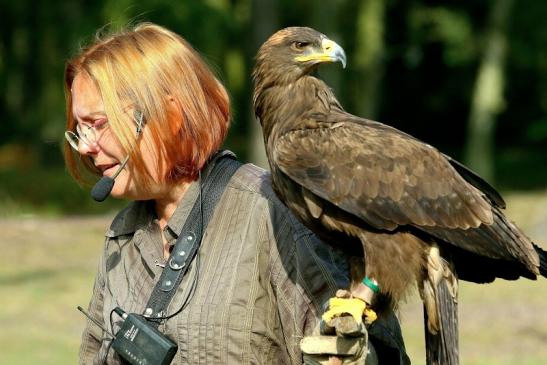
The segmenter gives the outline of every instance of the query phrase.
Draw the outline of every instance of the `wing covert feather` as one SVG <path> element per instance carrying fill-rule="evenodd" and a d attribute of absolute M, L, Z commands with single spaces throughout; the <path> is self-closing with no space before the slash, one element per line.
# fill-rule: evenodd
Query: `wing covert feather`
<path fill-rule="evenodd" d="M 388 128 L 378 128 L 372 123 L 336 123 L 331 127 L 297 130 L 286 133 L 274 142 L 272 155 L 276 166 L 289 177 L 318 196 L 359 217 L 378 229 L 392 229 L 394 225 L 432 226 L 465 229 L 478 226 L 483 223 L 489 224 L 493 221 L 491 208 L 478 189 L 467 183 L 435 148 Z"/>

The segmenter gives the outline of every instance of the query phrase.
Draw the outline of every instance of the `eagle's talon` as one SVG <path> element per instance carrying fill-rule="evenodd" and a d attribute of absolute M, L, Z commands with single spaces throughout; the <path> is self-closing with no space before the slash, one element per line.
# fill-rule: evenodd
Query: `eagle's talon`
<path fill-rule="evenodd" d="M 367 303 L 358 298 L 344 298 L 334 297 L 329 300 L 329 309 L 323 314 L 322 319 L 327 327 L 335 327 L 337 325 L 349 328 L 357 327 L 363 324 L 363 316 L 365 316 L 365 324 L 370 324 L 377 318 L 376 313 L 371 309 L 367 307 Z M 353 319 L 353 321 L 344 320 L 340 321 L 339 319 L 344 317 L 349 317 Z M 356 323 L 353 325 L 350 323 L 352 322 Z"/>
<path fill-rule="evenodd" d="M 365 320 L 365 324 L 368 325 L 372 324 L 377 318 L 378 317 L 375 311 L 369 308 L 366 308 L 364 312 Z"/>

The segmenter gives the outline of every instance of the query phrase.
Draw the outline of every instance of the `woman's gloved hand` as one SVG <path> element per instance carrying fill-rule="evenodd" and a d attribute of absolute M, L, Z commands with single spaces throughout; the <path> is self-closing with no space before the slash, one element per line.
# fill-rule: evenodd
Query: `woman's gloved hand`
<path fill-rule="evenodd" d="M 333 318 L 327 322 L 322 321 L 315 332 L 319 335 L 308 336 L 304 337 L 300 343 L 300 347 L 303 353 L 304 364 L 309 365 L 365 365 L 376 365 L 378 361 L 374 348 L 368 341 L 368 337 L 366 329 L 362 321 L 356 321 L 352 315 L 349 314 Z M 344 290 L 339 290 L 335 296 L 339 298 L 350 298 L 350 293 Z"/>

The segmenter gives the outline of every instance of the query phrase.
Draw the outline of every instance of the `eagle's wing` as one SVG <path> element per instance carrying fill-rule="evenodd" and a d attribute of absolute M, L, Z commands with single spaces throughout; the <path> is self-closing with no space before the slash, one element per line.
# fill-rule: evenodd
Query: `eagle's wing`
<path fill-rule="evenodd" d="M 293 130 L 281 136 L 274 142 L 272 154 L 274 164 L 291 179 L 317 196 L 362 219 L 375 228 L 391 230 L 403 225 L 411 225 L 462 248 L 482 255 L 510 260 L 522 255 L 518 252 L 524 248 L 525 256 L 530 257 L 531 244 L 522 243 L 497 207 L 493 207 L 485 194 L 464 179 L 438 150 L 391 127 L 351 116 L 339 122 L 319 124 L 319 128 Z"/>
<path fill-rule="evenodd" d="M 506 208 L 506 204 L 502 196 L 487 182 L 481 177 L 467 167 L 456 160 L 447 155 L 443 154 L 443 155 L 463 178 L 468 182 L 483 192 L 489 199 L 492 204 L 499 208 L 504 209 Z"/>
<path fill-rule="evenodd" d="M 438 226 L 450 228 L 463 228 L 476 227 L 483 223 L 492 224 L 492 210 L 479 191 L 468 184 L 455 171 L 444 157 L 434 148 L 388 128 L 379 128 L 380 124 L 341 122 L 333 124 L 327 124 L 322 128 L 294 130 L 281 136 L 275 143 L 273 153 L 274 163 L 289 177 L 318 196 L 359 217 L 378 229 L 393 229 L 399 225 Z"/>

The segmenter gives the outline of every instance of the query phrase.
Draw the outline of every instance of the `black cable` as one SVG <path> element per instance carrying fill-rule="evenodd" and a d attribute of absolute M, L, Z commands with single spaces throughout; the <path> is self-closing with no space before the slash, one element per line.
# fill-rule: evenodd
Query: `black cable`
<path fill-rule="evenodd" d="M 212 165 L 204 170 L 206 182 L 203 181 L 202 172 L 199 172 L 198 183 L 199 188 L 198 192 L 199 196 L 190 213 L 191 216 L 200 215 L 197 219 L 187 221 L 182 229 L 190 227 L 195 233 L 196 241 L 190 252 L 191 256 L 197 255 L 194 271 L 196 272 L 191 280 L 190 286 L 186 285 L 188 293 L 182 301 L 182 305 L 172 314 L 166 314 L 168 309 L 168 304 L 171 300 L 178 290 L 173 290 L 168 293 L 168 297 L 160 292 L 160 282 L 156 283 L 151 297 L 148 302 L 147 307 L 152 308 L 157 307 L 159 312 L 160 316 L 143 316 L 148 320 L 154 322 L 154 327 L 157 327 L 162 321 L 173 317 L 186 308 L 197 291 L 199 279 L 200 261 L 199 248 L 205 229 L 206 222 L 205 218 L 209 219 L 216 204 L 222 196 L 223 189 L 231 177 L 242 164 L 230 161 L 235 160 L 235 156 L 229 152 L 222 151 L 212 159 Z M 188 272 L 191 264 L 191 259 L 182 276 L 176 275 L 175 283 L 172 284 L 178 286 Z M 211 189 L 211 199 L 203 200 L 203 193 L 208 193 Z M 165 275 L 165 270 L 160 277 L 160 281 Z M 229 158 L 223 159 L 224 155 Z M 215 162 L 218 158 L 218 164 Z"/>
<path fill-rule="evenodd" d="M 112 338 L 107 346 L 107 348 L 102 361 L 103 364 L 106 364 L 110 350 L 113 343 L 114 338 Z M 112 332 L 114 332 L 113 319 L 113 317 L 114 309 L 110 311 L 109 320 Z"/>
<path fill-rule="evenodd" d="M 115 313 L 115 309 L 112 309 L 110 312 L 109 319 L 110 317 L 110 324 L 112 332 L 114 332 L 113 321 L 113 314 Z"/>
<path fill-rule="evenodd" d="M 193 279 L 191 284 L 190 291 L 187 296 L 184 300 L 180 308 L 172 314 L 160 317 L 154 317 L 153 320 L 166 320 L 171 318 L 177 315 L 185 309 L 189 303 L 194 294 L 197 289 L 197 284 L 199 280 L 200 261 L 199 248 L 196 254 L 196 272 Z M 199 207 L 201 223 L 200 225 L 203 229 L 204 220 L 204 216 L 202 194 L 203 187 L 202 184 L 201 172 L 200 170 L 198 179 L 199 189 L 198 197 L 199 201 Z M 203 236 L 204 232 L 200 232 L 200 236 Z M 153 319 L 151 318 L 144 317 L 147 319 Z"/>

